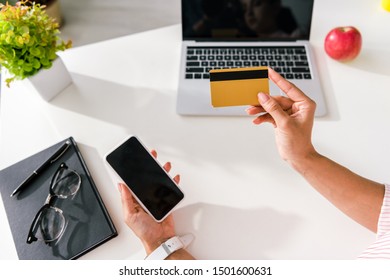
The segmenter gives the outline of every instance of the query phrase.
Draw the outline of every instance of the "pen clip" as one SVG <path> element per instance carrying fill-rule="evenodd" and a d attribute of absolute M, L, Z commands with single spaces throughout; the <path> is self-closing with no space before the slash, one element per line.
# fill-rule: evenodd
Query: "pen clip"
<path fill-rule="evenodd" d="M 68 144 L 64 150 L 55 158 L 50 161 L 50 163 L 52 163 L 58 160 L 67 150 L 70 146 L 70 142 L 69 141 L 65 142 Z"/>

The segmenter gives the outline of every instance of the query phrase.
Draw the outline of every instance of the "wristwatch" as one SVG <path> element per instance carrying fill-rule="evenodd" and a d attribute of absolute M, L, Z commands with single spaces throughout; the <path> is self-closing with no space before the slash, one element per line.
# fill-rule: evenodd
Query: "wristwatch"
<path fill-rule="evenodd" d="M 193 234 L 185 234 L 187 235 L 179 236 L 175 236 L 169 239 L 163 243 L 150 254 L 144 259 L 146 260 L 163 260 L 176 251 L 180 249 L 185 248 L 192 242 L 194 238 Z"/>

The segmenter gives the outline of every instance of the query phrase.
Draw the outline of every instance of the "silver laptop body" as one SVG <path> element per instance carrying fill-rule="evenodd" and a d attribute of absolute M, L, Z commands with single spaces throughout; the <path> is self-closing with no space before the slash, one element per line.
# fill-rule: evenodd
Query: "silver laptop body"
<path fill-rule="evenodd" d="M 208 72 L 211 69 L 253 66 L 270 66 L 296 85 L 317 102 L 316 117 L 326 116 L 326 105 L 323 94 L 316 65 L 309 41 L 310 29 L 314 0 L 182 0 L 182 28 L 183 38 L 177 104 L 177 113 L 181 115 L 230 116 L 247 116 L 245 109 L 249 106 L 242 106 L 215 108 L 211 106 L 210 88 Z M 275 84 L 270 81 L 270 91 L 273 96 L 282 94 Z M 277 28 L 270 28 L 270 33 L 266 33 L 263 26 L 270 26 L 281 19 L 285 22 L 277 24 Z M 263 14 L 263 19 L 255 19 Z"/>

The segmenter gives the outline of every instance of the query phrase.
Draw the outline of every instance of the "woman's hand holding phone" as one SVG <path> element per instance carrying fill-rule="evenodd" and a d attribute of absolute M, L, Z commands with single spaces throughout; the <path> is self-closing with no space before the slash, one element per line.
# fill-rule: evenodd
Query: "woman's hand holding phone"
<path fill-rule="evenodd" d="M 148 255 L 164 242 L 175 235 L 175 230 L 173 218 L 171 214 L 160 223 L 157 222 L 147 213 L 143 209 L 133 197 L 127 186 L 119 182 L 118 187 L 121 194 L 122 209 L 125 222 L 134 232 L 137 236 L 141 240 Z M 163 167 L 168 173 L 171 169 L 171 163 L 167 162 Z M 176 175 L 173 179 L 179 185 L 180 176 Z M 157 152 L 152 149 L 151 154 L 157 159 Z"/>

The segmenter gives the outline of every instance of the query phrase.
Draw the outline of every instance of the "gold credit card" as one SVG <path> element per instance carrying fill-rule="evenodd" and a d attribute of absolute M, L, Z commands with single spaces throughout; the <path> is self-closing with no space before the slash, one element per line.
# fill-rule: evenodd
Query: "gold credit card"
<path fill-rule="evenodd" d="M 210 70 L 210 79 L 211 101 L 213 107 L 235 106 L 248 105 L 259 105 L 257 96 L 259 92 L 261 92 L 269 94 L 268 67 L 249 67 L 247 68 L 242 68 L 222 69 Z"/>

